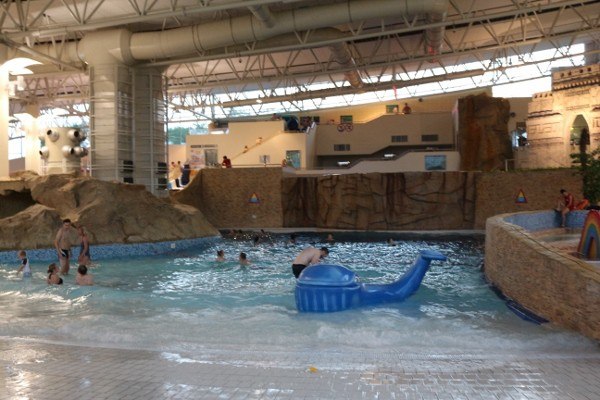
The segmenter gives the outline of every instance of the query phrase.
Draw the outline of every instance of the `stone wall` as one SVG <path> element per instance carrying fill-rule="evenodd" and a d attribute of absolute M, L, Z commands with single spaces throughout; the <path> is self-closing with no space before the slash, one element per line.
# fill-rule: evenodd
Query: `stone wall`
<path fill-rule="evenodd" d="M 197 208 L 202 212 L 209 222 L 218 228 L 238 227 L 243 228 L 275 228 L 283 226 L 282 195 L 282 168 L 261 168 L 248 168 L 202 169 L 188 185 L 185 189 L 172 195 L 173 199 L 178 202 L 191 205 Z M 257 202 L 252 202 L 255 194 Z"/>
<path fill-rule="evenodd" d="M 496 286 L 506 295 L 530 310 L 554 323 L 567 328 L 575 330 L 595 339 L 600 339 L 600 270 L 581 260 L 542 244 L 533 237 L 530 232 L 517 225 L 506 222 L 504 215 L 488 219 L 486 226 L 485 273 L 488 280 Z M 535 220 L 540 220 L 537 215 L 533 214 Z"/>
<path fill-rule="evenodd" d="M 483 229 L 487 218 L 504 213 L 550 209 L 556 208 L 560 189 L 563 188 L 573 194 L 577 202 L 582 199 L 582 177 L 573 169 L 556 169 L 549 170 L 501 172 L 479 173 L 477 178 L 475 222 L 474 227 L 478 229 Z M 526 203 L 516 202 L 521 190 L 525 196 Z"/>
<path fill-rule="evenodd" d="M 318 177 L 283 177 L 280 168 L 203 169 L 184 190 L 173 194 L 174 200 L 197 207 L 215 227 L 222 228 L 254 228 L 307 227 L 331 229 L 368 230 L 441 230 L 484 229 L 486 218 L 503 213 L 556 208 L 560 188 L 568 189 L 578 200 L 582 198 L 582 183 L 580 175 L 574 170 L 568 169 L 515 172 L 417 172 L 405 173 L 333 175 Z M 257 194 L 260 203 L 250 203 L 250 196 Z M 525 196 L 526 203 L 517 202 L 521 190 Z"/>

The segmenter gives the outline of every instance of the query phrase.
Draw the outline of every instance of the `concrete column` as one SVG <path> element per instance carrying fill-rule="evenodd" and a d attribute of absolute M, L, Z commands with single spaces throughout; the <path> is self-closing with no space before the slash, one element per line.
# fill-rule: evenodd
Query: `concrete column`
<path fill-rule="evenodd" d="M 164 83 L 161 69 L 148 69 L 137 68 L 133 69 L 134 81 L 134 144 L 135 164 L 134 179 L 135 183 L 144 185 L 154 194 L 165 193 L 167 180 L 166 134 L 165 130 L 166 112 L 166 104 L 164 96 Z"/>
<path fill-rule="evenodd" d="M 9 108 L 9 97 L 7 87 L 9 79 L 9 71 L 1 66 L 0 67 L 0 177 L 9 177 L 8 144 L 8 130 Z M 5 46 L 0 46 L 0 64 L 3 64 L 7 60 L 6 51 L 7 50 Z"/>
<path fill-rule="evenodd" d="M 133 174 L 134 166 L 133 143 L 133 104 L 132 75 L 130 67 L 114 62 L 112 63 L 90 65 L 90 149 L 91 175 L 99 179 L 104 180 L 134 183 Z"/>
<path fill-rule="evenodd" d="M 21 122 L 26 135 L 25 140 L 25 170 L 32 171 L 41 174 L 41 158 L 39 153 L 40 147 L 39 131 L 40 129 L 37 118 L 39 115 L 39 107 L 31 105 L 28 105 L 24 111 L 26 112 L 18 114 L 17 116 Z"/>

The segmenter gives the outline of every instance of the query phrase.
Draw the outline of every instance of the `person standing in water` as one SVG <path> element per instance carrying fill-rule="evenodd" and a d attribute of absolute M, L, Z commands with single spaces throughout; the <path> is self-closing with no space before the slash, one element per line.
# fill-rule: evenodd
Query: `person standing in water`
<path fill-rule="evenodd" d="M 78 235 L 76 230 L 71 224 L 70 219 L 64 219 L 61 227 L 58 231 L 56 235 L 54 244 L 57 251 L 59 260 L 61 267 L 61 274 L 65 275 L 68 274 L 70 268 L 71 248 L 78 240 Z"/>
<path fill-rule="evenodd" d="M 24 250 L 20 250 L 18 254 L 19 259 L 21 260 L 21 264 L 17 270 L 17 274 L 18 274 L 23 271 L 23 278 L 28 278 L 32 277 L 32 272 L 30 268 L 29 261 L 27 257 L 26 253 Z"/>
<path fill-rule="evenodd" d="M 292 267 L 292 271 L 295 277 L 298 278 L 301 272 L 307 267 L 311 265 L 320 263 L 322 259 L 326 257 L 329 253 L 328 247 L 323 247 L 319 249 L 311 246 L 302 250 L 298 255 L 293 262 Z"/>

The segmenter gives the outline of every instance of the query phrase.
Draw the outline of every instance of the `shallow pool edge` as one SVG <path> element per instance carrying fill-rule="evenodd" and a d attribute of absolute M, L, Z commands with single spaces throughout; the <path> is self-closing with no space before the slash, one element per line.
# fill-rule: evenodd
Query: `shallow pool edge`
<path fill-rule="evenodd" d="M 90 248 L 92 260 L 108 259 L 121 257 L 142 256 L 148 256 L 172 253 L 198 246 L 209 246 L 217 240 L 221 238 L 220 236 L 211 236 L 206 237 L 156 242 L 107 244 L 91 245 Z M 41 261 L 48 262 L 57 261 L 57 253 L 55 248 L 46 248 L 44 249 L 24 249 L 30 261 Z M 17 250 L 0 251 L 0 263 L 17 263 Z M 73 252 L 72 259 L 76 259 L 79 254 L 79 247 L 74 247 Z"/>

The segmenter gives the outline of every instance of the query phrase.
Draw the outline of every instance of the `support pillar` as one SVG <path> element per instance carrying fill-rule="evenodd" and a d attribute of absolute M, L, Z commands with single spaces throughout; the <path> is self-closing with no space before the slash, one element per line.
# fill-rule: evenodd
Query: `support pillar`
<path fill-rule="evenodd" d="M 153 194 L 166 193 L 167 175 L 168 170 L 166 156 L 167 152 L 165 127 L 166 117 L 166 105 L 164 93 L 164 81 L 161 70 L 155 69 L 149 69 L 135 68 L 133 72 L 134 80 L 134 139 L 134 149 L 135 159 L 134 182 L 140 184 L 144 184 Z"/>
<path fill-rule="evenodd" d="M 0 178 L 9 176 L 8 142 L 8 131 L 9 109 L 9 97 L 7 88 L 9 79 L 9 71 L 1 66 L 0 67 Z M 0 65 L 7 61 L 6 54 L 6 46 L 0 46 Z"/>

